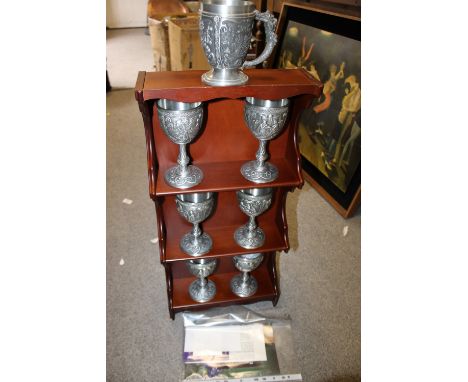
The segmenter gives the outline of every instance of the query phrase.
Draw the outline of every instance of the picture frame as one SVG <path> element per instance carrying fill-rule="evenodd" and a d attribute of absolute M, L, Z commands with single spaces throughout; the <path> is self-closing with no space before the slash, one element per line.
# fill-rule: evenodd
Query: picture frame
<path fill-rule="evenodd" d="M 298 132 L 298 139 L 302 160 L 303 177 L 345 218 L 351 217 L 360 203 L 361 183 L 361 146 L 360 142 L 361 128 L 361 106 L 360 7 L 320 1 L 303 2 L 288 0 L 283 3 L 277 26 L 278 42 L 272 55 L 270 67 L 277 68 L 291 68 L 302 67 L 312 76 L 324 84 L 323 95 L 302 112 Z"/>

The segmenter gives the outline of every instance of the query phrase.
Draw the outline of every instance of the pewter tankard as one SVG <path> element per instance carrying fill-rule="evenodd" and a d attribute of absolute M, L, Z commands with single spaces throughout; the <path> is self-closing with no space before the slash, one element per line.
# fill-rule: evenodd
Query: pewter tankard
<path fill-rule="evenodd" d="M 202 75 L 202 82 L 212 86 L 225 86 L 240 85 L 248 82 L 248 76 L 242 72 L 242 68 L 253 67 L 266 60 L 270 55 L 277 41 L 277 37 L 275 33 L 276 20 L 272 14 L 268 11 L 261 13 L 255 9 L 255 5 L 251 1 L 235 0 L 203 0 L 200 9 L 200 33 L 201 43 L 208 61 L 212 69 Z M 254 20 L 259 20 L 264 22 L 266 38 L 265 50 L 255 59 L 251 61 L 245 61 L 250 44 Z"/>

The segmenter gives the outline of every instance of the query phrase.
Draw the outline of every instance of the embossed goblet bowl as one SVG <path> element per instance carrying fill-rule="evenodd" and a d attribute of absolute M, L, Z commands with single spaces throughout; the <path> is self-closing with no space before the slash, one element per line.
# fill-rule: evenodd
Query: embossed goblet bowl
<path fill-rule="evenodd" d="M 265 100 L 252 97 L 247 97 L 245 102 L 244 115 L 245 121 L 250 130 L 253 134 L 260 142 L 259 148 L 256 154 L 256 160 L 245 163 L 241 168 L 241 173 L 246 179 L 255 183 L 266 183 L 275 180 L 278 176 L 278 171 L 277 167 L 270 163 L 266 162 L 268 158 L 267 147 L 267 142 L 277 136 L 283 128 L 288 114 L 289 101 L 287 98 L 278 100 Z"/>
<path fill-rule="evenodd" d="M 207 279 L 207 277 L 213 273 L 216 267 L 217 263 L 217 259 L 196 259 L 187 261 L 187 266 L 191 274 L 199 278 L 192 282 L 189 287 L 189 294 L 193 300 L 201 303 L 206 302 L 210 300 L 215 296 L 216 292 L 216 287 L 213 281 Z"/>
<path fill-rule="evenodd" d="M 174 101 L 166 99 L 159 99 L 157 103 L 158 116 L 161 127 L 169 139 L 174 143 L 179 145 L 179 153 L 177 161 L 178 165 L 169 168 L 165 173 L 165 182 L 174 188 L 185 189 L 198 185 L 203 178 L 203 173 L 198 167 L 191 165 L 187 165 L 190 161 L 186 151 L 186 145 L 190 143 L 197 135 L 202 125 L 203 117 L 203 107 L 202 102 L 188 103 Z"/>
<path fill-rule="evenodd" d="M 268 11 L 261 13 L 255 9 L 255 5 L 252 1 L 232 0 L 203 0 L 200 9 L 200 37 L 203 50 L 212 69 L 202 75 L 202 81 L 211 86 L 225 86 L 240 85 L 248 82 L 248 76 L 240 70 L 245 67 L 254 67 L 264 61 L 270 56 L 277 41 L 275 30 L 277 19 Z M 253 23 L 255 19 L 263 22 L 265 27 L 266 43 L 264 51 L 253 61 L 244 61 L 251 43 Z"/>
<path fill-rule="evenodd" d="M 230 285 L 233 293 L 240 297 L 247 297 L 251 296 L 256 293 L 258 286 L 256 279 L 249 273 L 256 269 L 261 263 L 263 259 L 263 253 L 254 253 L 252 254 L 242 255 L 233 257 L 233 261 L 235 266 L 242 274 L 234 276 L 231 280 Z"/>
<path fill-rule="evenodd" d="M 180 247 L 184 253 L 194 257 L 202 255 L 210 251 L 212 244 L 212 240 L 209 235 L 201 230 L 200 223 L 206 219 L 212 212 L 214 204 L 214 193 L 210 192 L 202 193 L 178 194 L 175 199 L 178 212 L 190 223 L 194 225 L 193 230 L 185 234 L 180 241 Z"/>
<path fill-rule="evenodd" d="M 250 189 L 240 190 L 236 193 L 240 208 L 245 214 L 249 216 L 249 222 L 235 230 L 234 237 L 235 241 L 242 247 L 248 249 L 253 249 L 261 247 L 265 241 L 265 235 L 262 229 L 256 225 L 255 217 L 258 216 L 267 210 L 270 206 L 272 201 L 273 189 L 271 188 L 254 188 Z"/>

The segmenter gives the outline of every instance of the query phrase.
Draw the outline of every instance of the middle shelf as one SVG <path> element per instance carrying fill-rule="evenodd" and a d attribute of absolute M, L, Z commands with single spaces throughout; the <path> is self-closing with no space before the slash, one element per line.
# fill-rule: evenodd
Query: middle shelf
<path fill-rule="evenodd" d="M 275 188 L 272 203 L 268 210 L 256 218 L 257 224 L 265 233 L 265 243 L 258 249 L 245 249 L 238 245 L 233 238 L 235 230 L 248 222 L 248 216 L 240 210 L 235 191 L 220 192 L 216 194 L 215 206 L 209 218 L 201 223 L 202 230 L 211 236 L 213 245 L 209 253 L 196 258 L 207 258 L 238 255 L 260 252 L 288 250 L 287 228 L 286 219 L 284 215 L 286 195 L 289 189 L 283 187 Z M 176 208 L 175 195 L 168 195 L 157 198 L 156 207 L 160 236 L 161 262 L 172 262 L 193 259 L 195 258 L 184 253 L 181 249 L 179 244 L 183 235 L 191 230 L 193 226 L 180 216 Z"/>

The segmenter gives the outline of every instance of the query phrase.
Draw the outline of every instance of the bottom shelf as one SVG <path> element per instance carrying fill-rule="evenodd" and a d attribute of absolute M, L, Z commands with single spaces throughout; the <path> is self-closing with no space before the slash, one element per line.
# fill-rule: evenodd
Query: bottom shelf
<path fill-rule="evenodd" d="M 187 310 L 202 310 L 220 306 L 225 306 L 235 304 L 246 304 L 260 301 L 271 300 L 275 306 L 279 296 L 279 290 L 276 279 L 275 258 L 275 252 L 265 253 L 264 259 L 259 267 L 250 274 L 256 278 L 258 285 L 258 290 L 253 296 L 247 297 L 239 297 L 232 292 L 230 288 L 230 282 L 233 277 L 240 273 L 234 266 L 232 262 L 232 257 L 224 257 L 218 259 L 219 263 L 215 272 L 208 278 L 214 282 L 217 289 L 215 297 L 210 301 L 203 303 L 199 303 L 192 300 L 188 292 L 190 283 L 196 279 L 196 278 L 188 273 L 185 262 L 177 262 L 170 265 L 172 274 L 172 297 L 169 302 L 170 315 L 173 319 L 175 313 Z"/>

